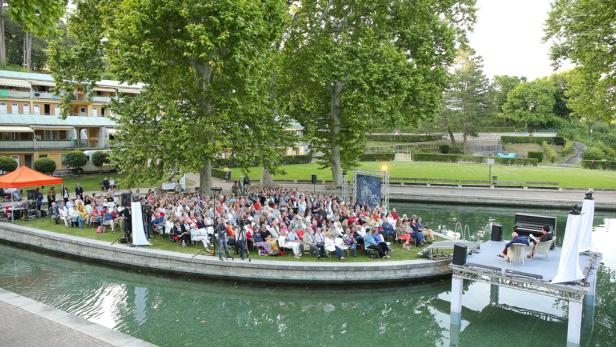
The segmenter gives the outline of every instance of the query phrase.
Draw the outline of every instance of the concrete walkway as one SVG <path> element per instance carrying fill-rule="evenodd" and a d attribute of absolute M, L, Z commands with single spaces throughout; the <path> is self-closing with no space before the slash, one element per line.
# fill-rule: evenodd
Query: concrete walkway
<path fill-rule="evenodd" d="M 0 288 L 0 346 L 38 347 L 42 346 L 49 347 L 109 347 L 113 346 L 134 347 L 145 347 L 154 345 L 93 323 L 6 290 Z"/>

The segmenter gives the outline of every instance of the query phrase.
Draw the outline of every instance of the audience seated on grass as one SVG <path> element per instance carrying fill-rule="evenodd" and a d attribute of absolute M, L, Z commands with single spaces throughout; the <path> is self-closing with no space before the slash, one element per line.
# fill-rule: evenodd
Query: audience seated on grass
<path fill-rule="evenodd" d="M 143 222 L 147 238 L 160 238 L 186 247 L 198 244 L 210 249 L 219 245 L 218 234 L 222 235 L 228 248 L 239 253 L 245 246 L 263 256 L 291 255 L 298 259 L 305 256 L 332 257 L 343 260 L 350 256 L 356 257 L 358 253 L 371 254 L 384 259 L 390 258 L 393 242 L 403 242 L 407 250 L 414 243 L 419 246 L 432 238 L 431 232 L 418 217 L 399 216 L 394 208 L 390 211 L 379 205 L 372 208 L 364 203 L 352 203 L 335 195 L 301 192 L 293 189 L 277 188 L 258 189 L 246 187 L 232 195 L 225 195 L 219 192 L 211 195 L 191 193 L 150 190 L 144 194 L 134 193 L 132 197 L 139 197 L 142 207 Z M 119 230 L 130 231 L 130 212 L 120 205 L 120 195 L 113 195 L 113 186 L 110 184 L 110 191 L 103 194 L 68 194 L 67 190 L 62 190 L 62 199 L 50 202 L 48 213 L 52 219 L 68 227 L 77 227 L 87 232 L 96 228 L 103 233 L 108 227 L 113 232 Z M 219 228 L 214 222 L 220 219 L 222 224 Z"/>

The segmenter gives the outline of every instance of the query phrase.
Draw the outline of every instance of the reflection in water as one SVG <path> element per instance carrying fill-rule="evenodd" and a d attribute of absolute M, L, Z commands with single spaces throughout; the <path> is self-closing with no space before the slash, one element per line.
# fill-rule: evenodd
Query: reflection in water
<path fill-rule="evenodd" d="M 162 346 L 199 346 L 215 344 L 226 346 L 287 346 L 357 346 L 382 342 L 389 346 L 448 346 L 453 343 L 462 346 L 562 346 L 566 338 L 566 322 L 556 318 L 566 316 L 566 306 L 554 299 L 502 288 L 495 294 L 488 284 L 465 282 L 462 319 L 458 334 L 450 330 L 449 303 L 450 282 L 445 280 L 385 288 L 355 289 L 276 288 L 239 283 L 235 284 L 131 272 L 64 259 L 0 245 L 0 286 L 101 324 Z M 606 256 L 599 274 L 596 319 L 593 335 L 584 338 L 590 344 L 599 346 L 612 345 L 613 331 L 616 326 L 616 260 L 612 255 L 616 241 L 616 222 L 605 215 L 597 215 L 595 235 L 599 246 Z M 513 210 L 502 209 L 477 211 L 460 207 L 396 206 L 401 213 L 417 213 L 433 224 L 444 216 L 452 216 L 475 230 L 491 218 L 504 225 L 512 222 Z M 559 219 L 564 221 L 567 212 L 558 213 Z"/>

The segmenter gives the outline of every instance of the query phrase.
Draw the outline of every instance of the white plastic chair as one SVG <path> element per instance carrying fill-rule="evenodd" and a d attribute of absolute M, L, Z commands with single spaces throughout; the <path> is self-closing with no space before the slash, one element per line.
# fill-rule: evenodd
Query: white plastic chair
<path fill-rule="evenodd" d="M 527 246 L 525 244 L 517 243 L 513 243 L 509 248 L 507 253 L 508 259 L 511 264 L 513 264 L 516 262 L 521 263 L 523 266 L 525 263 Z"/>
<path fill-rule="evenodd" d="M 539 254 L 544 255 L 549 261 L 549 252 L 552 246 L 555 241 L 555 238 L 552 239 L 544 242 L 538 242 L 535 247 L 535 251 L 534 252 L 535 256 Z"/>

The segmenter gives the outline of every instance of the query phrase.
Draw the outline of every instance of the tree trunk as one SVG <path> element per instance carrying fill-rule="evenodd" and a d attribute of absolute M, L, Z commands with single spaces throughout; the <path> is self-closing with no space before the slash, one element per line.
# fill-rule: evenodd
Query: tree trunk
<path fill-rule="evenodd" d="M 270 187 L 274 185 L 273 179 L 273 175 L 264 167 L 262 168 L 261 181 L 260 179 L 261 186 L 266 187 Z"/>
<path fill-rule="evenodd" d="M 447 128 L 450 138 L 451 146 L 454 147 L 456 146 L 456 143 L 454 135 L 450 127 Z"/>
<path fill-rule="evenodd" d="M 5 27 L 4 6 L 4 0 L 0 0 L 0 64 L 2 65 L 6 65 L 7 61 L 6 60 L 6 53 L 5 32 Z"/>
<path fill-rule="evenodd" d="M 331 158 L 332 176 L 335 189 L 336 188 L 342 187 L 343 182 L 341 160 L 341 148 L 339 139 L 339 135 L 341 128 L 340 103 L 340 95 L 342 88 L 342 81 L 335 80 L 331 87 L 330 115 L 331 127 Z"/>
<path fill-rule="evenodd" d="M 23 55 L 23 65 L 25 69 L 31 70 L 32 66 L 32 33 L 30 32 L 25 32 L 24 34 Z"/>
<path fill-rule="evenodd" d="M 210 160 L 206 160 L 204 165 L 200 170 L 200 177 L 199 186 L 200 192 L 207 194 L 209 194 L 211 190 L 212 186 L 212 177 L 211 173 L 212 165 Z"/>
<path fill-rule="evenodd" d="M 468 154 L 468 142 L 467 137 L 468 137 L 466 132 L 464 132 L 463 135 L 463 143 L 464 153 L 467 154 Z"/>

